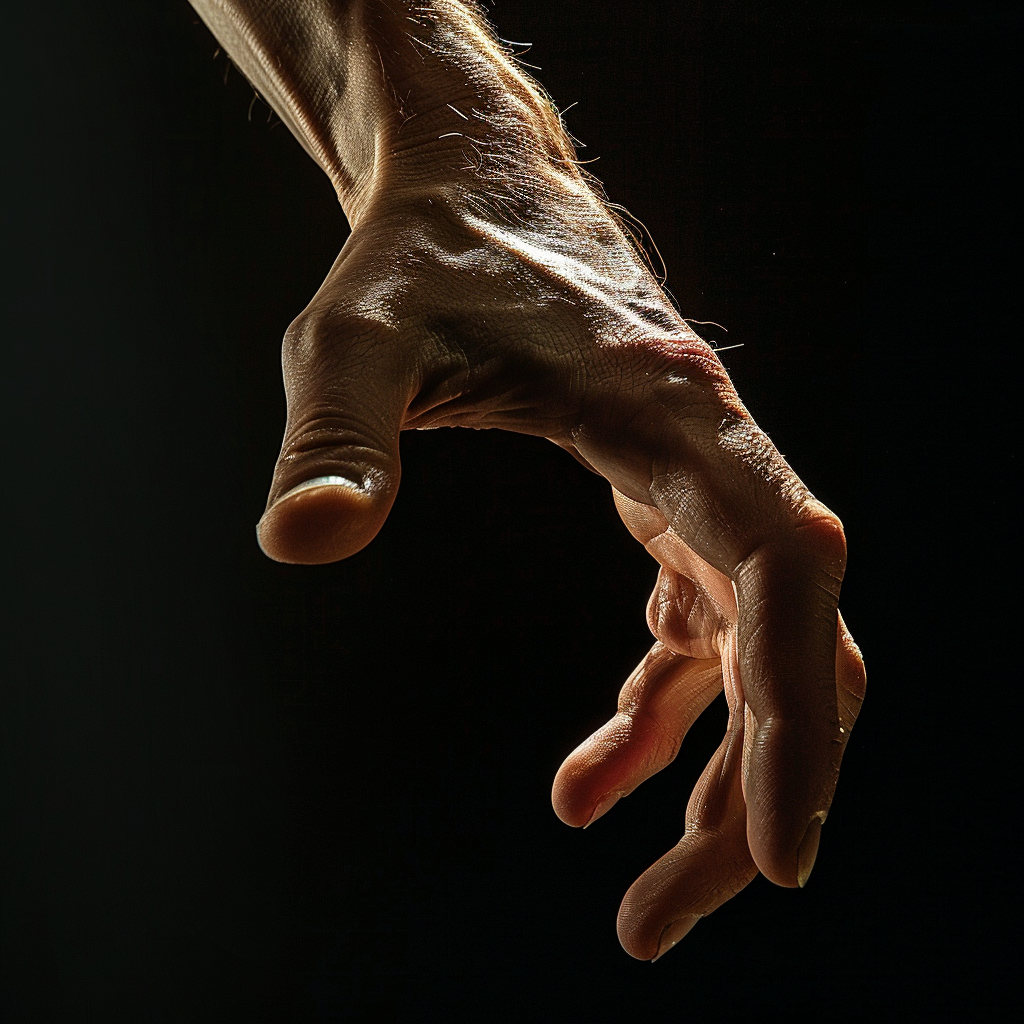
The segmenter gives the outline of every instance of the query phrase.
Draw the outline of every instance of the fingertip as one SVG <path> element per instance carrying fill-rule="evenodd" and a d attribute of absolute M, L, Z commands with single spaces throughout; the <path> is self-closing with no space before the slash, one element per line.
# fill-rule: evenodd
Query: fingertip
<path fill-rule="evenodd" d="M 651 960 L 652 963 L 660 959 L 680 942 L 693 928 L 700 921 L 700 915 L 686 915 L 671 923 L 664 928 L 660 937 L 657 953 Z"/>
<path fill-rule="evenodd" d="M 583 828 L 589 823 L 587 818 L 591 817 L 581 805 L 578 800 L 566 799 L 565 794 L 556 787 L 552 793 L 552 809 L 561 822 L 573 828 Z"/>
<path fill-rule="evenodd" d="M 635 731 L 632 719 L 618 712 L 612 719 L 581 743 L 562 763 L 553 781 L 551 795 L 553 810 L 562 822 L 574 828 L 585 828 L 609 811 L 622 797 L 629 794 L 641 780 L 635 777 L 639 765 L 645 764 L 646 747 L 642 743 L 645 733 Z"/>
<path fill-rule="evenodd" d="M 585 829 L 609 812 L 629 792 L 623 791 L 613 791 L 595 801 L 591 798 L 581 797 L 556 788 L 552 791 L 552 806 L 557 817 L 564 823 L 571 827 Z"/>
<path fill-rule="evenodd" d="M 798 888 L 796 844 L 778 844 L 769 842 L 753 828 L 748 826 L 748 844 L 754 861 L 760 871 L 772 884 L 785 888 Z"/>
<path fill-rule="evenodd" d="M 567 759 L 556 775 L 552 788 L 551 797 L 552 807 L 557 817 L 565 824 L 575 828 L 585 828 L 599 816 L 596 811 L 595 800 L 585 775 L 581 775 L 574 754 Z M 602 801 L 598 796 L 596 803 L 599 807 Z"/>
<path fill-rule="evenodd" d="M 765 835 L 765 830 L 749 825 L 748 845 L 759 870 L 772 884 L 787 888 L 804 888 L 816 861 L 825 811 L 818 811 L 802 830 L 798 827 L 794 830 L 788 829 L 773 842 L 771 837 Z"/>
<path fill-rule="evenodd" d="M 342 476 L 331 475 L 311 479 L 289 490 L 271 504 L 257 526 L 258 543 L 265 554 L 275 561 L 294 564 L 323 564 L 347 558 L 365 547 L 379 532 L 394 502 L 395 488 L 388 493 L 372 491 Z"/>
<path fill-rule="evenodd" d="M 624 796 L 629 795 L 624 791 L 614 791 L 601 798 L 597 803 L 589 818 L 582 827 L 585 829 L 589 827 L 596 821 L 610 811 Z"/>
<path fill-rule="evenodd" d="M 617 922 L 617 934 L 620 944 L 624 951 L 636 960 L 653 961 L 659 956 L 660 939 L 667 927 L 652 919 L 651 908 L 636 899 L 637 882 L 627 892 L 619 912 Z"/>
<path fill-rule="evenodd" d="M 799 720 L 770 717 L 758 723 L 750 744 L 750 754 L 745 766 L 744 796 L 747 808 L 746 832 L 748 845 L 758 869 L 774 884 L 788 888 L 801 887 L 801 848 L 806 839 L 808 845 L 804 860 L 808 873 L 818 844 L 807 837 L 826 820 L 835 790 L 841 751 L 834 702 L 823 725 L 809 717 Z"/>

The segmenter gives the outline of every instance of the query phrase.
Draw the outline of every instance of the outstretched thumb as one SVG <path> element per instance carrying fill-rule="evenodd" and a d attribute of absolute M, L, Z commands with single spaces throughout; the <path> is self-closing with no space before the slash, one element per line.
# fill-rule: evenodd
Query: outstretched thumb
<path fill-rule="evenodd" d="M 310 308 L 286 332 L 282 357 L 288 413 L 284 440 L 275 470 L 267 508 L 257 528 L 260 546 L 269 557 L 282 562 L 312 564 L 336 561 L 358 552 L 377 535 L 395 500 L 400 480 L 399 433 L 415 388 L 415 373 L 395 330 L 367 317 Z"/>

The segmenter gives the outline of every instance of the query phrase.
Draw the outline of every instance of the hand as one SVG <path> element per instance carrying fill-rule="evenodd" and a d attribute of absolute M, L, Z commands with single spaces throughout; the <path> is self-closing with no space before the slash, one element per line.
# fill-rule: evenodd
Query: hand
<path fill-rule="evenodd" d="M 514 200 L 481 204 L 445 187 L 390 190 L 388 200 L 364 208 L 346 245 L 316 297 L 287 332 L 283 352 L 289 420 L 259 538 L 266 553 L 279 560 L 312 563 L 344 558 L 372 540 L 388 513 L 399 486 L 401 430 L 445 426 L 497 427 L 548 437 L 608 480 L 623 521 L 663 567 L 647 613 L 657 643 L 623 687 L 617 714 L 568 758 L 555 779 L 552 803 L 570 825 L 585 826 L 673 759 L 688 728 L 724 685 L 730 711 L 727 733 L 690 798 L 682 840 L 631 887 L 619 913 L 619 936 L 628 953 L 647 960 L 663 954 L 694 924 L 744 887 L 759 870 L 780 886 L 803 884 L 814 860 L 841 759 L 864 692 L 863 662 L 836 609 L 846 548 L 839 520 L 813 498 L 744 409 L 718 357 L 682 321 L 604 206 L 593 196 L 549 182 L 542 196 L 517 209 Z"/>
<path fill-rule="evenodd" d="M 727 734 L 690 798 L 683 840 L 633 885 L 619 910 L 619 933 L 625 949 L 639 958 L 656 958 L 760 871 L 781 886 L 803 884 L 813 864 L 843 754 L 864 690 L 864 664 L 836 609 L 846 546 L 839 519 L 814 499 L 746 412 L 717 356 L 681 319 L 620 227 L 576 166 L 573 148 L 544 94 L 512 62 L 473 8 L 455 0 L 380 3 L 373 0 L 191 0 L 218 38 L 333 182 L 354 230 L 321 289 L 286 334 L 283 357 L 289 420 L 259 538 L 269 556 L 290 562 L 326 562 L 352 554 L 373 539 L 393 505 L 399 483 L 401 430 L 445 426 L 495 427 L 548 437 L 609 481 L 625 524 L 663 566 L 648 612 L 657 643 L 627 682 L 615 717 L 569 757 L 554 780 L 554 809 L 570 825 L 587 825 L 674 757 L 688 727 L 723 686 L 731 709 Z"/>

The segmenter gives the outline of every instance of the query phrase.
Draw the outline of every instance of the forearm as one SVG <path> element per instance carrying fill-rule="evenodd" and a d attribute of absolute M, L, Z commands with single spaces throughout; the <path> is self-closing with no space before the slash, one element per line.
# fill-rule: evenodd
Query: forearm
<path fill-rule="evenodd" d="M 520 181 L 526 191 L 548 180 L 589 202 L 590 191 L 575 165 L 573 149 L 554 110 L 538 87 L 506 55 L 475 11 L 455 0 L 194 0 L 193 5 L 233 60 L 330 177 L 350 221 L 355 223 L 374 202 L 397 192 L 407 196 L 443 185 L 446 192 L 510 192 Z"/>

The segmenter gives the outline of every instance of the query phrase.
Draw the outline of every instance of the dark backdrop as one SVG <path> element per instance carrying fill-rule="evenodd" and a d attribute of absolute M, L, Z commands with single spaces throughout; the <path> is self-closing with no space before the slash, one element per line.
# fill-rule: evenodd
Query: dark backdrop
<path fill-rule="evenodd" d="M 869 691 L 811 885 L 796 893 L 757 881 L 656 966 L 630 960 L 616 942 L 614 918 L 625 887 L 679 837 L 690 785 L 719 738 L 725 711 L 716 704 L 675 763 L 585 834 L 562 826 L 549 808 L 549 784 L 563 757 L 612 711 L 619 684 L 649 644 L 643 612 L 656 567 L 617 521 L 606 486 L 548 443 L 504 434 L 448 431 L 405 435 L 402 495 L 377 542 L 346 563 L 313 569 L 276 565 L 261 556 L 253 538 L 283 426 L 278 339 L 321 282 L 347 232 L 327 182 L 229 64 L 185 2 L 36 5 L 8 22 L 6 396 L 7 557 L 4 895 L 6 1020 L 47 1021 L 739 1020 L 754 1012 L 788 1020 L 869 1020 L 912 1011 L 930 1019 L 996 1010 L 1008 999 L 1013 676 L 1000 660 L 1016 546 L 1009 482 L 1016 467 L 1014 329 L 1019 270 L 1010 259 L 1019 169 L 1011 73 L 1020 25 L 1012 3 L 831 4 L 695 2 L 606 5 L 502 0 L 492 12 L 506 38 L 535 43 L 529 60 L 554 96 L 611 194 L 651 228 L 683 313 L 727 326 L 725 360 L 749 406 L 812 489 L 844 518 L 851 552 L 842 608 L 869 664 Z"/>

